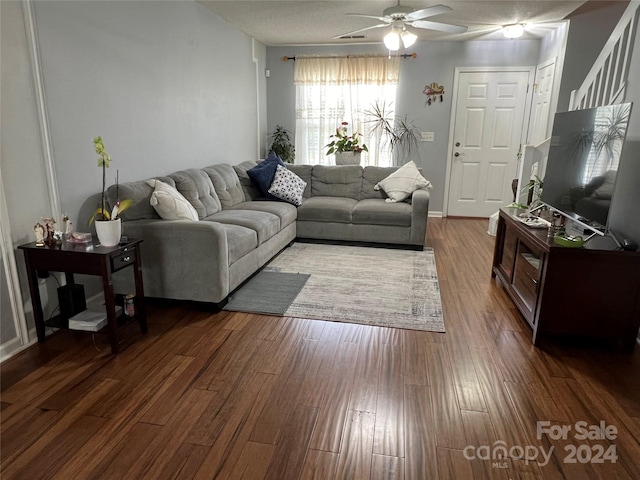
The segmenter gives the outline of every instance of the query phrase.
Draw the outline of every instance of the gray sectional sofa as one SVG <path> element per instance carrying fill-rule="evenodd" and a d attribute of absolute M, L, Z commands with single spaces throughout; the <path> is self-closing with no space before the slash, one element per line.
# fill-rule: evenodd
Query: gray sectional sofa
<path fill-rule="evenodd" d="M 158 179 L 176 188 L 198 212 L 199 221 L 161 219 L 149 202 L 154 189 L 144 181 L 119 184 L 120 199 L 131 198 L 135 204 L 122 214 L 124 235 L 143 240 L 143 277 L 146 296 L 222 304 L 230 293 L 296 238 L 399 244 L 422 250 L 425 241 L 429 200 L 427 190 L 417 190 L 407 202 L 386 203 L 384 192 L 374 190 L 373 186 L 397 168 L 348 166 L 286 165 L 307 183 L 302 206 L 296 207 L 288 203 L 264 200 L 247 175 L 247 171 L 259 162 L 248 161 L 237 165 L 219 164 L 204 168 L 183 170 Z M 108 191 L 108 201 L 114 203 L 116 191 L 113 185 Z"/>

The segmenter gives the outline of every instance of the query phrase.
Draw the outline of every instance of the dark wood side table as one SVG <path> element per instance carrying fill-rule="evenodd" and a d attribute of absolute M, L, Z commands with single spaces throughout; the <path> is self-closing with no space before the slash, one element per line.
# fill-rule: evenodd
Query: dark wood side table
<path fill-rule="evenodd" d="M 141 265 L 140 248 L 141 240 L 129 240 L 127 243 L 112 247 L 105 247 L 94 243 L 82 244 L 63 242 L 53 247 L 36 247 L 35 242 L 18 246 L 24 253 L 33 308 L 38 341 L 45 342 L 45 327 L 68 328 L 68 320 L 59 315 L 45 321 L 43 315 L 38 283 L 38 271 L 49 271 L 64 272 L 67 284 L 74 284 L 74 274 L 81 274 L 101 276 L 103 285 L 107 317 L 106 332 L 109 338 L 112 352 L 118 354 L 119 346 L 117 337 L 118 329 L 118 321 L 115 308 L 115 297 L 112 281 L 112 273 L 128 267 L 133 267 L 135 280 L 135 317 L 143 334 L 147 332 L 147 325 Z"/>

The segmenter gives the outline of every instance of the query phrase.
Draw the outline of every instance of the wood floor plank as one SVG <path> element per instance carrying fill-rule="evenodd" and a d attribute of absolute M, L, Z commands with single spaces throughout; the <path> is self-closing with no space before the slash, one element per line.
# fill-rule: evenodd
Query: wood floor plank
<path fill-rule="evenodd" d="M 82 416 L 73 423 L 69 425 L 69 428 L 62 431 L 55 437 L 52 437 L 50 443 L 45 447 L 44 452 L 33 461 L 28 463 L 20 470 L 14 474 L 7 472 L 2 474 L 3 478 L 7 479 L 12 477 L 28 479 L 35 478 L 53 478 L 56 473 L 75 452 L 81 445 L 97 433 L 108 420 L 104 418 L 89 416 Z"/>
<path fill-rule="evenodd" d="M 438 344 L 428 344 L 428 362 L 429 380 L 433 409 L 437 413 L 434 418 L 437 446 L 461 450 L 466 446 L 463 425 L 452 370 L 445 346 Z"/>
<path fill-rule="evenodd" d="M 177 408 L 168 423 L 162 428 L 154 439 L 154 445 L 147 445 L 134 466 L 128 470 L 127 475 L 133 478 L 157 478 L 167 466 L 170 460 L 180 449 L 190 431 L 199 420 L 204 411 L 218 394 L 214 392 L 194 389 L 177 401 Z M 144 416 L 138 424 L 144 424 Z"/>
<path fill-rule="evenodd" d="M 350 411 L 349 415 L 345 428 L 343 447 L 339 459 L 335 478 L 338 480 L 350 480 L 354 479 L 367 480 L 371 478 L 372 451 L 375 422 L 375 415 L 369 412 Z"/>
<path fill-rule="evenodd" d="M 373 449 L 373 453 L 381 455 L 396 457 L 404 457 L 405 452 L 404 443 L 404 365 L 403 350 L 401 346 L 393 344 L 384 344 L 381 349 L 381 361 L 380 374 L 377 393 L 377 403 Z"/>
<path fill-rule="evenodd" d="M 429 332 L 423 332 L 411 330 L 403 330 L 404 337 L 403 341 L 405 361 L 404 360 L 405 380 L 405 384 L 418 385 L 428 385 L 427 364 L 426 348 L 425 347 L 428 342 L 426 335 Z"/>
<path fill-rule="evenodd" d="M 90 473 L 90 478 L 103 479 L 107 479 L 116 478 L 125 479 L 142 478 L 131 475 L 133 471 L 139 468 L 138 461 L 148 448 L 155 448 L 158 444 L 162 428 L 161 426 L 142 423 L 136 423 L 118 445 L 109 452 Z"/>
<path fill-rule="evenodd" d="M 214 439 L 208 454 L 202 463 L 195 478 L 228 478 L 235 465 L 238 461 L 261 413 L 275 384 L 275 376 L 258 372 L 247 382 L 247 386 L 238 402 L 228 409 L 223 406 L 216 419 L 219 426 L 216 430 L 216 434 L 210 437 Z"/>
<path fill-rule="evenodd" d="M 430 387 L 418 385 L 405 385 L 405 480 L 416 480 L 429 479 L 438 477 L 436 444 L 434 412 Z"/>
<path fill-rule="evenodd" d="M 313 433 L 310 445 L 311 449 L 333 452 L 339 452 L 341 445 L 344 428 L 347 417 L 358 350 L 350 343 L 340 343 L 332 367 L 329 380 L 326 384 L 318 415 L 318 424 Z"/>
<path fill-rule="evenodd" d="M 270 480 L 277 480 L 298 479 L 301 474 L 312 434 L 318 415 L 318 409 L 314 407 L 310 407 L 299 404 L 287 425 L 280 441 L 277 446 L 266 474 L 265 479 Z"/>
<path fill-rule="evenodd" d="M 171 356 L 165 363 L 132 392 L 127 403 L 122 405 L 120 409 L 109 422 L 105 424 L 99 435 L 93 437 L 83 445 L 59 472 L 58 477 L 62 479 L 88 477 L 91 471 L 113 450 L 144 415 L 151 404 L 164 393 L 188 366 L 192 359 L 179 356 Z"/>
<path fill-rule="evenodd" d="M 274 454 L 276 447 L 273 445 L 251 442 L 247 442 L 238 461 L 235 465 L 233 470 L 229 478 L 235 479 L 258 480 L 264 479 Z"/>
<path fill-rule="evenodd" d="M 380 368 L 382 352 L 382 341 L 379 335 L 379 329 L 376 327 L 364 329 L 362 340 L 358 346 L 358 354 L 354 373 L 354 377 L 351 396 L 349 404 L 349 410 L 364 411 L 375 413 L 377 409 L 377 395 L 380 372 Z"/>
<path fill-rule="evenodd" d="M 399 457 L 389 456 L 374 454 L 372 459 L 371 478 L 373 480 L 404 480 L 404 459 Z"/>
<path fill-rule="evenodd" d="M 75 425 L 78 420 L 84 417 L 88 408 L 98 399 L 102 398 L 110 390 L 112 381 L 106 380 L 98 385 L 91 394 L 77 404 L 73 409 L 57 419 L 57 420 L 44 434 L 40 436 L 28 447 L 11 463 L 3 463 L 2 477 L 6 478 L 10 478 L 27 466 L 34 463 L 37 458 L 42 454 L 53 439 L 64 434 L 68 430 L 72 429 L 72 425 Z"/>
<path fill-rule="evenodd" d="M 301 400 L 304 395 L 308 393 L 304 388 L 304 382 L 310 371 L 318 342 L 308 340 L 301 342 L 287 369 L 277 376 L 276 383 L 251 434 L 251 441 L 275 445 L 288 419 L 298 404 L 310 404 Z M 301 383 L 304 389 L 301 390 Z"/>
<path fill-rule="evenodd" d="M 504 384 L 501 372 L 497 368 L 489 351 L 483 348 L 471 348 L 470 350 L 485 400 L 488 412 L 496 435 L 508 445 L 527 445 L 527 437 L 522 429 L 518 415 Z"/>
<path fill-rule="evenodd" d="M 463 411 L 462 415 L 465 433 L 467 440 L 467 448 L 471 447 L 466 458 L 463 452 L 463 457 L 468 460 L 473 472 L 473 478 L 509 479 L 510 477 L 505 469 L 495 465 L 508 461 L 507 455 L 502 458 L 495 458 L 492 449 L 499 440 L 494 432 L 489 414 L 484 412 L 470 411 Z M 482 448 L 488 448 L 490 453 L 487 460 Z"/>
<path fill-rule="evenodd" d="M 189 480 L 193 479 L 209 451 L 210 447 L 199 445 L 195 445 L 187 443 L 183 443 L 175 454 L 169 460 L 166 467 L 159 473 L 158 480 Z"/>
<path fill-rule="evenodd" d="M 438 478 L 447 479 L 474 479 L 471 463 L 465 458 L 461 450 L 449 449 L 437 446 L 437 451 L 438 473 Z"/>
<path fill-rule="evenodd" d="M 38 439 L 41 435 L 46 434 L 47 430 L 59 419 L 59 412 L 45 410 L 35 407 L 29 407 L 25 409 L 23 421 L 18 423 L 14 423 L 11 427 L 6 427 L 2 424 L 2 433 L 1 456 L 3 465 L 10 464 L 16 457 L 20 455 Z"/>
<path fill-rule="evenodd" d="M 335 453 L 309 449 L 306 456 L 302 471 L 300 476 L 300 480 L 326 480 L 334 478 L 336 471 L 339 454 Z"/>

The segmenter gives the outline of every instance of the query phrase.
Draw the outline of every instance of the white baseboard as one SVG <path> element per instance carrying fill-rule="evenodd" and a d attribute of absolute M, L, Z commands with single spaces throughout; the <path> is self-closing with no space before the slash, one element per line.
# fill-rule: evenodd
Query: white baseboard
<path fill-rule="evenodd" d="M 428 216 L 428 217 L 441 218 L 443 217 L 443 212 L 441 211 L 429 211 Z"/>
<path fill-rule="evenodd" d="M 20 344 L 20 338 L 18 337 L 0 346 L 0 363 L 5 361 L 21 352 L 27 348 L 37 343 L 37 337 L 36 332 L 34 327 L 33 329 L 29 330 L 29 342 L 25 344 Z"/>

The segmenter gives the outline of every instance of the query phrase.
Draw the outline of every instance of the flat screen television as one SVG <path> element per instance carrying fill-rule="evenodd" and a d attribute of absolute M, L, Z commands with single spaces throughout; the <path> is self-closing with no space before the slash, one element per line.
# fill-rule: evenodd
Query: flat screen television
<path fill-rule="evenodd" d="M 626 103 L 579 110 L 557 113 L 554 120 L 541 197 L 541 202 L 596 233 L 604 234 L 606 230 L 610 205 L 614 194 L 617 173 L 626 135 L 632 104 Z"/>

